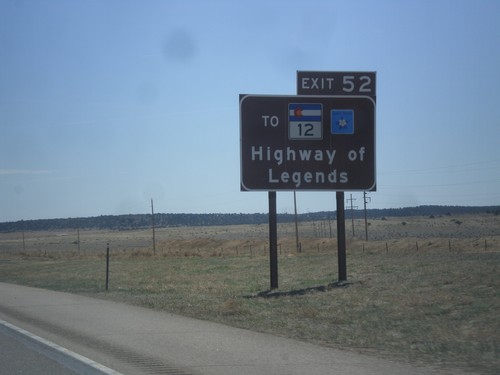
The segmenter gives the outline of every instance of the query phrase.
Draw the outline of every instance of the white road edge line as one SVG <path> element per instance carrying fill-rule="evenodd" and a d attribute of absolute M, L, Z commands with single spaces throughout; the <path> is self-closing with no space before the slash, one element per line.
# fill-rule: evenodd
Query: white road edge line
<path fill-rule="evenodd" d="M 80 374 L 89 375 L 124 375 L 118 372 L 96 362 L 88 358 L 78 354 L 58 345 L 33 334 L 25 330 L 0 319 L 0 330 L 30 346 L 44 355 L 54 360 L 64 366 Z"/>

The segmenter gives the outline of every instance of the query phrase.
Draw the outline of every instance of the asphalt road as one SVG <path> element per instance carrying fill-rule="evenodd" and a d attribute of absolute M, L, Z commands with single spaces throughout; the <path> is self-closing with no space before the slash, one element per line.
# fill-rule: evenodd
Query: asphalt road
<path fill-rule="evenodd" d="M 28 375 L 32 374 L 43 375 L 75 375 L 76 373 L 52 359 L 41 353 L 10 335 L 0 330 L 0 375 L 10 375 L 21 374 Z"/>
<path fill-rule="evenodd" d="M 94 361 L 123 374 L 228 375 L 304 375 L 416 375 L 459 374 L 456 370 L 439 369 L 428 367 L 420 367 L 359 354 L 354 352 L 332 349 L 297 341 L 169 314 L 133 306 L 64 293 L 0 283 L 0 318 Z"/>

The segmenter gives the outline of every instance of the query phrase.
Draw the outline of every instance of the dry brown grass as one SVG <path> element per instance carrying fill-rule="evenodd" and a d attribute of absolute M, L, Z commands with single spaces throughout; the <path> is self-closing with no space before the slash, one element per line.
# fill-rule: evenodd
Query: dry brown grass
<path fill-rule="evenodd" d="M 76 252 L 72 235 L 61 236 L 45 232 L 26 237 L 27 252 L 19 251 L 19 240 L 12 234 L 0 237 L 0 280 L 96 296 L 214 321 L 333 346 L 371 352 L 397 359 L 470 369 L 476 372 L 495 374 L 500 370 L 500 223 L 494 215 L 433 218 L 392 218 L 371 221 L 369 243 L 357 238 L 348 238 L 348 285 L 344 287 L 327 286 L 337 279 L 336 239 L 327 237 L 314 237 L 314 227 L 308 223 L 301 223 L 302 254 L 296 254 L 293 229 L 280 224 L 279 293 L 267 298 L 258 295 L 269 288 L 269 268 L 266 226 L 252 226 L 162 229 L 158 235 L 157 254 L 153 257 L 148 231 L 81 233 L 82 251 Z M 107 241 L 111 244 L 110 292 L 104 292 L 104 255 Z"/>
<path fill-rule="evenodd" d="M 461 215 L 433 217 L 389 217 L 369 220 L 369 242 L 365 245 L 383 244 L 388 241 L 389 249 L 392 242 L 411 248 L 416 246 L 448 248 L 450 241 L 452 247 L 464 245 L 467 249 L 469 245 L 479 248 L 484 247 L 484 239 L 487 246 L 493 248 L 499 244 L 494 241 L 500 234 L 500 217 L 489 214 Z M 101 254 L 105 252 L 108 242 L 113 253 L 130 254 L 145 254 L 152 249 L 152 232 L 148 230 L 120 231 L 80 231 L 80 247 L 78 247 L 77 231 L 68 231 L 26 232 L 23 246 L 22 233 L 0 233 L 0 254 L 20 254 L 50 256 L 66 256 L 70 253 L 78 253 L 82 255 Z M 268 245 L 268 225 L 236 225 L 232 226 L 157 228 L 156 233 L 156 247 L 158 254 L 165 256 L 187 255 L 239 255 L 263 252 Z M 300 240 L 305 251 L 313 252 L 322 251 L 330 248 L 336 236 L 336 225 L 334 221 L 299 223 Z M 282 253 L 295 253 L 295 231 L 292 223 L 278 225 L 279 242 Z M 365 238 L 364 220 L 355 220 L 355 235 L 353 239 L 351 220 L 346 220 L 346 232 L 348 241 L 358 242 Z"/>

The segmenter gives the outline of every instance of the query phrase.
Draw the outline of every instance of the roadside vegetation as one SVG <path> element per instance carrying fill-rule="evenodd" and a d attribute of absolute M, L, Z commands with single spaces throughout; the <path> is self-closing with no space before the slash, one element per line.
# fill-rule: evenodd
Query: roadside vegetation
<path fill-rule="evenodd" d="M 377 240 L 363 241 L 363 220 L 355 221 L 355 228 L 361 238 L 349 236 L 348 245 L 348 284 L 337 285 L 336 239 L 330 237 L 329 224 L 300 223 L 302 252 L 296 252 L 292 223 L 280 225 L 279 288 L 269 293 L 269 265 L 265 225 L 185 228 L 157 234 L 158 242 L 155 253 L 140 239 L 149 236 L 148 232 L 82 232 L 81 250 L 77 252 L 73 233 L 65 235 L 39 232 L 26 235 L 24 246 L 11 234 L 0 237 L 0 281 L 16 283 L 108 299 L 330 346 L 406 361 L 469 370 L 476 373 L 497 374 L 500 370 L 500 217 L 492 215 L 463 215 L 459 217 L 430 218 L 426 217 L 385 218 L 371 221 L 370 232 Z M 105 248 L 108 242 L 111 248 L 109 290 L 105 290 Z M 425 227 L 433 236 L 425 235 Z M 449 236 L 459 230 L 461 235 Z"/>

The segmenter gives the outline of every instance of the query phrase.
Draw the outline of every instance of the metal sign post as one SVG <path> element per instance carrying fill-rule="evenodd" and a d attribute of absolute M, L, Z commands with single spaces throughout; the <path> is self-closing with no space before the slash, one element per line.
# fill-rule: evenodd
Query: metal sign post
<path fill-rule="evenodd" d="M 347 281 L 347 275 L 346 252 L 346 243 L 345 220 L 344 193 L 345 192 L 336 192 L 337 216 L 337 231 L 338 253 L 338 281 L 343 282 Z"/>
<path fill-rule="evenodd" d="M 269 207 L 269 227 L 270 261 L 270 289 L 278 289 L 278 264 L 277 241 L 277 214 L 276 195 L 276 191 L 268 191 Z"/>

